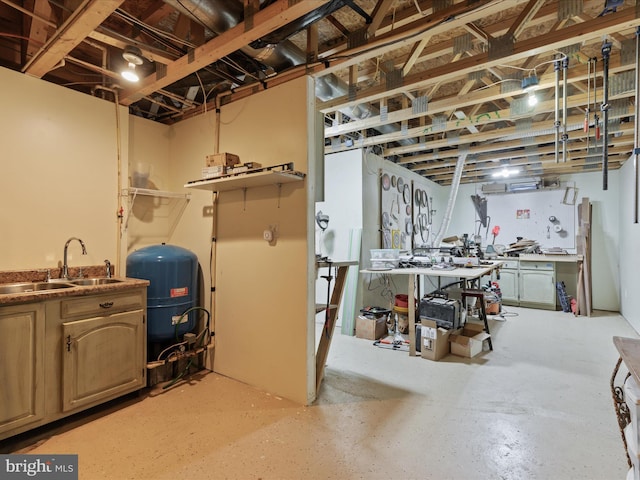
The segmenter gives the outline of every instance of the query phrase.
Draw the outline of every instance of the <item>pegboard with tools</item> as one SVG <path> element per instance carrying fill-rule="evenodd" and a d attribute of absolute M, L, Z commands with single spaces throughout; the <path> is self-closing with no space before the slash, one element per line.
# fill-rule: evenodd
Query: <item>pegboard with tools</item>
<path fill-rule="evenodd" d="M 410 250 L 417 246 L 427 246 L 431 235 L 432 215 L 434 211 L 432 205 L 432 198 L 429 194 L 427 188 L 400 174 L 380 170 L 380 228 L 382 239 L 381 244 L 383 248 Z"/>
<path fill-rule="evenodd" d="M 489 234 L 487 239 L 483 238 L 483 242 L 507 245 L 516 241 L 518 237 L 535 241 L 544 249 L 557 247 L 564 249 L 575 249 L 575 214 L 576 206 L 565 202 L 565 188 L 558 189 L 540 190 L 508 194 L 494 194 L 486 196 L 486 211 L 492 223 L 488 227 Z M 501 228 L 495 240 L 491 236 L 492 227 L 497 225 Z"/>

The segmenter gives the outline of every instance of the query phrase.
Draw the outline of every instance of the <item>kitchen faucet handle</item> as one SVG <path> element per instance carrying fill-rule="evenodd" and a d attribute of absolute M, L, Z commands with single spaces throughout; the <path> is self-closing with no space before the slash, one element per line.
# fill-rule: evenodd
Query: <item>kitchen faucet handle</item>
<path fill-rule="evenodd" d="M 46 273 L 46 276 L 44 281 L 48 282 L 51 281 L 51 270 L 49 269 L 40 269 L 36 271 L 39 273 Z"/>
<path fill-rule="evenodd" d="M 104 260 L 104 261 L 106 269 L 106 276 L 107 278 L 111 278 L 111 264 L 109 260 L 107 259 Z"/>

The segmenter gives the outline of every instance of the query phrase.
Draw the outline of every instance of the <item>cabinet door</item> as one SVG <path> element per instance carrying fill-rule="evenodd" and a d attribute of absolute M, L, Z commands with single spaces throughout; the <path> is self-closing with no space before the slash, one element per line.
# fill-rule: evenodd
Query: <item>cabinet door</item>
<path fill-rule="evenodd" d="M 500 279 L 495 281 L 498 281 L 502 296 L 502 301 L 505 303 L 518 303 L 518 270 L 508 270 L 502 269 L 500 272 Z"/>
<path fill-rule="evenodd" d="M 68 411 L 76 408 L 89 406 L 141 388 L 145 386 L 145 350 L 146 335 L 143 310 L 137 310 L 107 316 L 62 323 L 63 333 L 63 411 Z"/>
<path fill-rule="evenodd" d="M 554 278 L 554 271 L 549 271 L 520 270 L 520 302 L 534 304 L 555 309 L 555 300 L 556 294 Z"/>
<path fill-rule="evenodd" d="M 45 322 L 44 307 L 40 304 L 28 304 L 19 306 L 0 307 L 0 434 L 42 419 L 44 415 L 44 342 Z"/>

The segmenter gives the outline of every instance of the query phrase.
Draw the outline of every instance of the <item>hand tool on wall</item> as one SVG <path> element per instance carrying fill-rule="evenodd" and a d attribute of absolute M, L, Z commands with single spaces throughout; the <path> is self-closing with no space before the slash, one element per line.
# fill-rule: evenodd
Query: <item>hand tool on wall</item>
<path fill-rule="evenodd" d="M 499 234 L 500 230 L 500 226 L 497 225 L 493 227 L 492 232 L 493 237 L 492 242 L 492 246 L 495 242 L 495 239 L 498 234 Z"/>

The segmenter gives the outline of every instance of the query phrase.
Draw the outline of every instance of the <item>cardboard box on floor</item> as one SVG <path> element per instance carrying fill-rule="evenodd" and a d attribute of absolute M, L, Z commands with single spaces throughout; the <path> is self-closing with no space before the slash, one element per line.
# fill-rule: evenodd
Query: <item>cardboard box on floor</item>
<path fill-rule="evenodd" d="M 420 319 L 421 325 L 420 332 L 420 356 L 424 358 L 437 361 L 450 353 L 450 347 L 449 338 L 451 330 L 438 327 L 436 321 L 423 317 Z"/>
<path fill-rule="evenodd" d="M 376 340 L 387 334 L 386 316 L 382 316 L 379 318 L 372 318 L 361 315 L 356 318 L 356 337 L 372 340 Z"/>
<path fill-rule="evenodd" d="M 449 339 L 451 352 L 453 354 L 465 357 L 471 358 L 479 354 L 483 348 L 483 342 L 491 336 L 484 331 L 484 327 L 482 324 L 472 323 L 467 323 L 463 328 L 452 332 Z"/>

